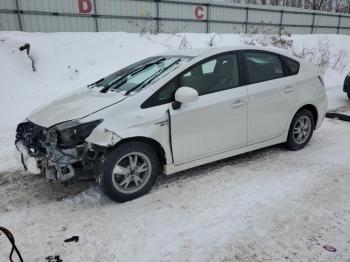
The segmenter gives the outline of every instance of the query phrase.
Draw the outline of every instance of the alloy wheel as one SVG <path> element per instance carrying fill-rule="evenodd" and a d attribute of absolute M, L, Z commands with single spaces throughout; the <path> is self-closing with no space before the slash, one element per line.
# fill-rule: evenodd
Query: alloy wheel
<path fill-rule="evenodd" d="M 303 144 L 309 138 L 311 131 L 312 126 L 311 124 L 311 120 L 306 116 L 301 116 L 295 123 L 293 129 L 293 135 L 294 139 L 297 144 Z"/>
<path fill-rule="evenodd" d="M 119 159 L 115 166 L 113 170 L 113 174 L 112 178 L 113 184 L 119 191 L 126 194 L 130 194 L 136 192 L 145 186 L 150 177 L 151 173 L 151 162 L 149 158 L 145 155 L 139 152 L 133 152 L 126 155 Z"/>

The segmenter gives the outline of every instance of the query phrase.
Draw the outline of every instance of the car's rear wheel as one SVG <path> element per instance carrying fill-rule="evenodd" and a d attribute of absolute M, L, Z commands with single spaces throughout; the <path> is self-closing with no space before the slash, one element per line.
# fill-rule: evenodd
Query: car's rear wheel
<path fill-rule="evenodd" d="M 315 120 L 313 115 L 310 111 L 306 109 L 302 109 L 296 113 L 293 119 L 290 127 L 286 144 L 287 147 L 292 150 L 299 150 L 305 147 L 309 142 L 312 136 L 315 125 Z"/>
<path fill-rule="evenodd" d="M 104 161 L 102 173 L 99 180 L 101 187 L 105 194 L 113 200 L 120 202 L 123 202 L 131 200 L 146 194 L 152 187 L 160 171 L 160 163 L 158 155 L 152 147 L 146 143 L 135 141 L 122 144 L 112 151 Z"/>

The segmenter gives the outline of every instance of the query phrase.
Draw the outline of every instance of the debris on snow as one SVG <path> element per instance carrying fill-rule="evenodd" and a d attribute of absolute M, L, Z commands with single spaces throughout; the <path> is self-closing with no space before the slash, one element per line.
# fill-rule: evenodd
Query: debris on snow
<path fill-rule="evenodd" d="M 73 237 L 64 240 L 64 242 L 67 242 L 65 243 L 70 242 L 78 242 L 79 240 L 79 236 L 71 236 Z"/>
<path fill-rule="evenodd" d="M 28 57 L 31 61 L 32 65 L 32 69 L 34 73 L 36 70 L 35 63 L 33 58 L 30 53 L 30 49 L 31 47 L 29 43 L 27 43 L 22 46 L 20 47 L 19 48 L 20 51 L 24 51 L 25 50 Z"/>
<path fill-rule="evenodd" d="M 328 251 L 331 252 L 335 252 L 338 250 L 336 248 L 330 245 L 324 245 L 323 248 Z"/>

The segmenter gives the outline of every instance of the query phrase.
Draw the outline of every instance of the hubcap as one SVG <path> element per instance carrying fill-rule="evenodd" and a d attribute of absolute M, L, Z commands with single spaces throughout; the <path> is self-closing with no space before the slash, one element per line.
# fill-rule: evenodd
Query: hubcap
<path fill-rule="evenodd" d="M 293 135 L 294 139 L 297 144 L 303 144 L 308 138 L 311 132 L 311 121 L 308 117 L 304 116 L 301 116 L 295 123 L 293 129 Z"/>
<path fill-rule="evenodd" d="M 139 152 L 133 152 L 122 157 L 116 164 L 113 170 L 113 174 L 112 178 L 113 184 L 120 192 L 128 194 L 136 192 L 145 186 L 150 177 L 151 171 L 151 162 L 147 156 Z"/>

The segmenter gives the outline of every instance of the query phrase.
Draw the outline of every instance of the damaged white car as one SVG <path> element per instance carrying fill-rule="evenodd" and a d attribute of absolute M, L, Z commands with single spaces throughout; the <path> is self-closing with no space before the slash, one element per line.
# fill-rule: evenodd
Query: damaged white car
<path fill-rule="evenodd" d="M 67 183 L 88 178 L 95 178 L 109 197 L 117 201 L 127 201 L 145 194 L 150 190 L 158 175 L 162 173 L 169 174 L 275 144 L 284 143 L 292 150 L 302 149 L 310 140 L 314 130 L 320 127 L 326 112 L 327 100 L 320 71 L 314 66 L 275 49 L 252 47 L 228 47 L 212 49 L 196 49 L 172 52 L 144 59 L 112 74 L 72 94 L 57 100 L 32 112 L 25 121 L 17 126 L 16 145 L 21 154 L 23 166 L 30 172 L 45 174 L 48 179 Z"/>

